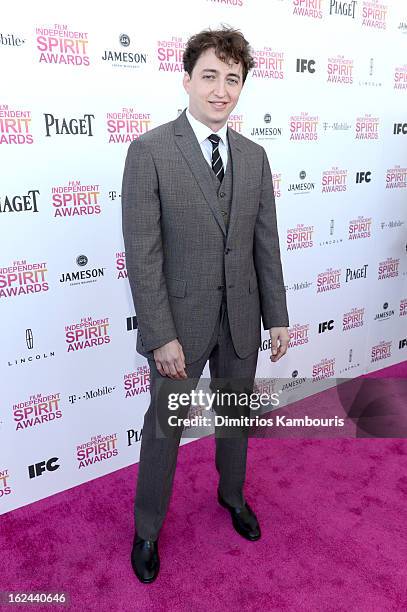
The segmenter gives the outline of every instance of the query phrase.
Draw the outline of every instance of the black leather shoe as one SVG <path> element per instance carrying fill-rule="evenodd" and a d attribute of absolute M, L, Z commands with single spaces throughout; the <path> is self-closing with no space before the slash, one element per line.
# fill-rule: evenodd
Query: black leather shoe
<path fill-rule="evenodd" d="M 135 535 L 131 555 L 131 561 L 134 572 L 139 580 L 144 583 L 150 583 L 154 581 L 158 575 L 160 564 L 158 549 L 158 539 L 155 541 L 149 540 L 145 540 Z"/>
<path fill-rule="evenodd" d="M 244 507 L 233 507 L 223 500 L 218 489 L 218 503 L 229 510 L 232 518 L 233 525 L 236 531 L 245 538 L 251 541 L 258 540 L 261 536 L 260 526 L 254 513 L 247 502 L 246 502 Z"/>

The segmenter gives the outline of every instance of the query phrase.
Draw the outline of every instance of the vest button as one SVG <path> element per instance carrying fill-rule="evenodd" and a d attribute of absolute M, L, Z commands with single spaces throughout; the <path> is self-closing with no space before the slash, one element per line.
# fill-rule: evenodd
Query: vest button
<path fill-rule="evenodd" d="M 222 199 L 226 194 L 224 192 L 220 192 L 219 195 Z"/>

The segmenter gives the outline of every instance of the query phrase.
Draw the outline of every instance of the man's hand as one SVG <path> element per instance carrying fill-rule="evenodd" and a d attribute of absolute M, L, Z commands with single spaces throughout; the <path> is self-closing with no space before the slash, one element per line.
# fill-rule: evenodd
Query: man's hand
<path fill-rule="evenodd" d="M 156 365 L 159 372 L 162 376 L 167 376 L 173 379 L 177 379 L 188 378 L 185 369 L 185 359 L 182 347 L 179 341 L 175 339 L 156 349 L 154 349 L 153 353 Z"/>
<path fill-rule="evenodd" d="M 289 335 L 287 327 L 274 327 L 269 329 L 269 334 L 272 341 L 272 348 L 270 357 L 271 361 L 275 362 L 279 360 L 282 356 L 286 354 L 288 347 L 289 339 Z"/>

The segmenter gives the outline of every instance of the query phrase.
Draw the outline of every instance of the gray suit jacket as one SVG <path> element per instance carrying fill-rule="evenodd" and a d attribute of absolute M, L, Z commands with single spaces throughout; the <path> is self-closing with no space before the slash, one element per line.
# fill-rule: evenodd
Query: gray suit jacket
<path fill-rule="evenodd" d="M 272 177 L 266 153 L 262 147 L 228 127 L 227 133 L 233 171 L 233 191 L 229 227 L 227 233 L 210 175 L 212 171 L 204 156 L 184 110 L 178 118 L 151 130 L 130 144 L 125 163 L 122 187 L 122 224 L 128 276 L 138 322 L 137 351 L 148 359 L 153 357 L 153 350 L 176 338 L 181 342 L 187 364 L 199 359 L 208 346 L 220 308 L 222 293 L 219 288 L 226 278 L 227 310 L 233 343 L 238 356 L 243 358 L 258 349 L 261 341 L 260 314 L 265 328 L 289 325 L 281 263 Z"/>

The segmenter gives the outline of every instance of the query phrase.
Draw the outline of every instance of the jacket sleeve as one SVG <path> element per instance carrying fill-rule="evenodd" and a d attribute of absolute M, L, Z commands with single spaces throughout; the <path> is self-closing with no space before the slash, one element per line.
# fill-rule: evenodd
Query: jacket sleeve
<path fill-rule="evenodd" d="M 144 347 L 147 351 L 157 348 L 178 337 L 170 306 L 165 278 L 163 272 L 163 249 L 160 220 L 161 212 L 158 178 L 153 158 L 146 145 L 140 140 L 134 140 L 129 146 L 125 163 L 122 185 L 122 228 L 126 257 L 127 273 L 137 317 L 139 331 Z"/>
<path fill-rule="evenodd" d="M 254 262 L 259 286 L 261 313 L 264 329 L 268 330 L 272 327 L 285 327 L 289 325 L 289 320 L 286 302 L 286 297 L 281 262 L 274 191 L 271 171 L 266 152 L 263 147 L 263 165 L 261 194 L 258 214 L 255 225 L 254 242 Z"/>

